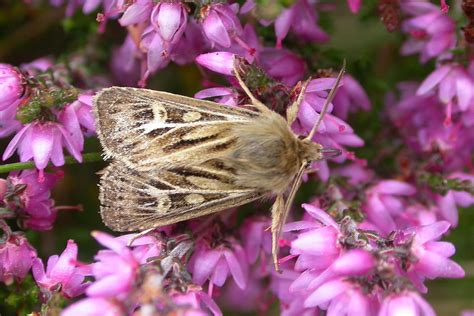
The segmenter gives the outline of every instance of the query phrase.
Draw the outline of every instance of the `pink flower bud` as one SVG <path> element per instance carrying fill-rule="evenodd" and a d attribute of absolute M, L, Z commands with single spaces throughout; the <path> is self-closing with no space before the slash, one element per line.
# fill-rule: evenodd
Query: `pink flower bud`
<path fill-rule="evenodd" d="M 212 53 L 202 54 L 196 57 L 196 62 L 202 66 L 207 68 L 211 70 L 222 74 L 231 76 L 232 74 L 233 64 L 235 55 L 231 53 L 227 52 L 216 52 Z"/>
<path fill-rule="evenodd" d="M 235 13 L 230 6 L 223 4 L 216 4 L 206 8 L 202 22 L 202 27 L 205 35 L 211 42 L 227 48 L 231 46 L 231 41 L 233 36 L 242 34 L 242 27 Z"/>
<path fill-rule="evenodd" d="M 0 111 L 5 109 L 14 103 L 21 99 L 24 92 L 23 77 L 19 71 L 14 67 L 10 65 L 6 64 L 0 64 Z"/>
<path fill-rule="evenodd" d="M 33 261 L 37 256 L 35 250 L 28 242 L 24 236 L 15 233 L 11 233 L 6 242 L 0 243 L 0 281 L 10 285 L 14 279 L 21 280 L 26 276 L 32 265 Z"/>
<path fill-rule="evenodd" d="M 183 4 L 179 2 L 175 3 L 160 2 L 153 10 L 151 14 L 151 22 L 154 29 L 161 37 L 164 41 L 170 44 L 174 44 L 179 41 L 186 27 L 187 23 L 187 13 L 185 8 Z"/>

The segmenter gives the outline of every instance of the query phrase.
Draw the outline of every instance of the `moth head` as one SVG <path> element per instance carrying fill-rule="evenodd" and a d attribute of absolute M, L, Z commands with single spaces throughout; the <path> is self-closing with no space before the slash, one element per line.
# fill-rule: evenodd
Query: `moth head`
<path fill-rule="evenodd" d="M 314 142 L 307 138 L 300 140 L 301 150 L 301 157 L 303 161 L 311 162 L 314 161 L 325 159 L 333 158 L 338 156 L 342 153 L 340 149 L 332 148 L 325 148 L 320 144 Z"/>

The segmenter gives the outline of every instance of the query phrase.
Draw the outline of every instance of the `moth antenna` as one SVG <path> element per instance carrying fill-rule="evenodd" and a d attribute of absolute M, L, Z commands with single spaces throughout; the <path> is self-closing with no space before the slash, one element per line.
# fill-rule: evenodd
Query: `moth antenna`
<path fill-rule="evenodd" d="M 312 139 L 317 131 L 326 113 L 330 103 L 331 103 L 336 93 L 339 86 L 341 80 L 345 72 L 346 62 L 346 60 L 344 59 L 342 67 L 336 79 L 336 80 L 335 84 L 330 91 L 321 111 L 320 114 L 319 118 L 306 138 L 308 139 Z"/>

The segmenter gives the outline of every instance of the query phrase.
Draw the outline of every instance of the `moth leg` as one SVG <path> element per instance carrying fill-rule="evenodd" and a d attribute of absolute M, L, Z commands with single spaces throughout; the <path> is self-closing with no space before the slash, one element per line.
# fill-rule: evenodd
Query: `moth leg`
<path fill-rule="evenodd" d="M 234 60 L 233 67 L 233 71 L 238 82 L 241 87 L 250 99 L 253 106 L 258 110 L 263 113 L 270 111 L 267 107 L 254 96 L 244 82 L 238 71 L 237 66 L 237 62 L 238 61 Z"/>
<path fill-rule="evenodd" d="M 281 233 L 286 217 L 284 213 L 285 209 L 285 203 L 283 195 L 277 195 L 276 199 L 271 209 L 272 219 L 271 232 L 272 230 L 272 254 L 274 266 L 276 271 L 280 272 L 278 260 L 278 254 L 279 246 L 278 244 Z"/>
<path fill-rule="evenodd" d="M 304 95 L 309 84 L 312 79 L 310 78 L 308 79 L 302 83 L 301 90 L 296 100 L 287 108 L 286 115 L 287 121 L 290 126 L 295 120 L 296 120 L 299 109 L 304 97 Z"/>
<path fill-rule="evenodd" d="M 145 230 L 137 234 L 133 237 L 131 238 L 127 244 L 128 247 L 131 247 L 135 240 L 144 236 L 148 234 L 157 228 L 155 227 L 153 227 Z"/>

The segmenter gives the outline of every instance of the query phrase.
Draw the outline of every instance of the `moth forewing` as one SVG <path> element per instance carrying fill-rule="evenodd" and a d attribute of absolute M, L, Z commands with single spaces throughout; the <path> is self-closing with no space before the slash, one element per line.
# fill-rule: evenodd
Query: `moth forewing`
<path fill-rule="evenodd" d="M 234 140 L 230 137 L 229 132 L 232 126 L 245 122 L 259 115 L 259 113 L 244 109 L 226 107 L 216 103 L 152 90 L 132 88 L 112 87 L 100 91 L 95 97 L 93 101 L 98 135 L 107 156 L 121 161 L 133 168 L 137 168 L 144 171 L 167 167 L 171 165 L 183 165 L 198 164 L 205 160 L 219 157 L 227 151 Z"/>

